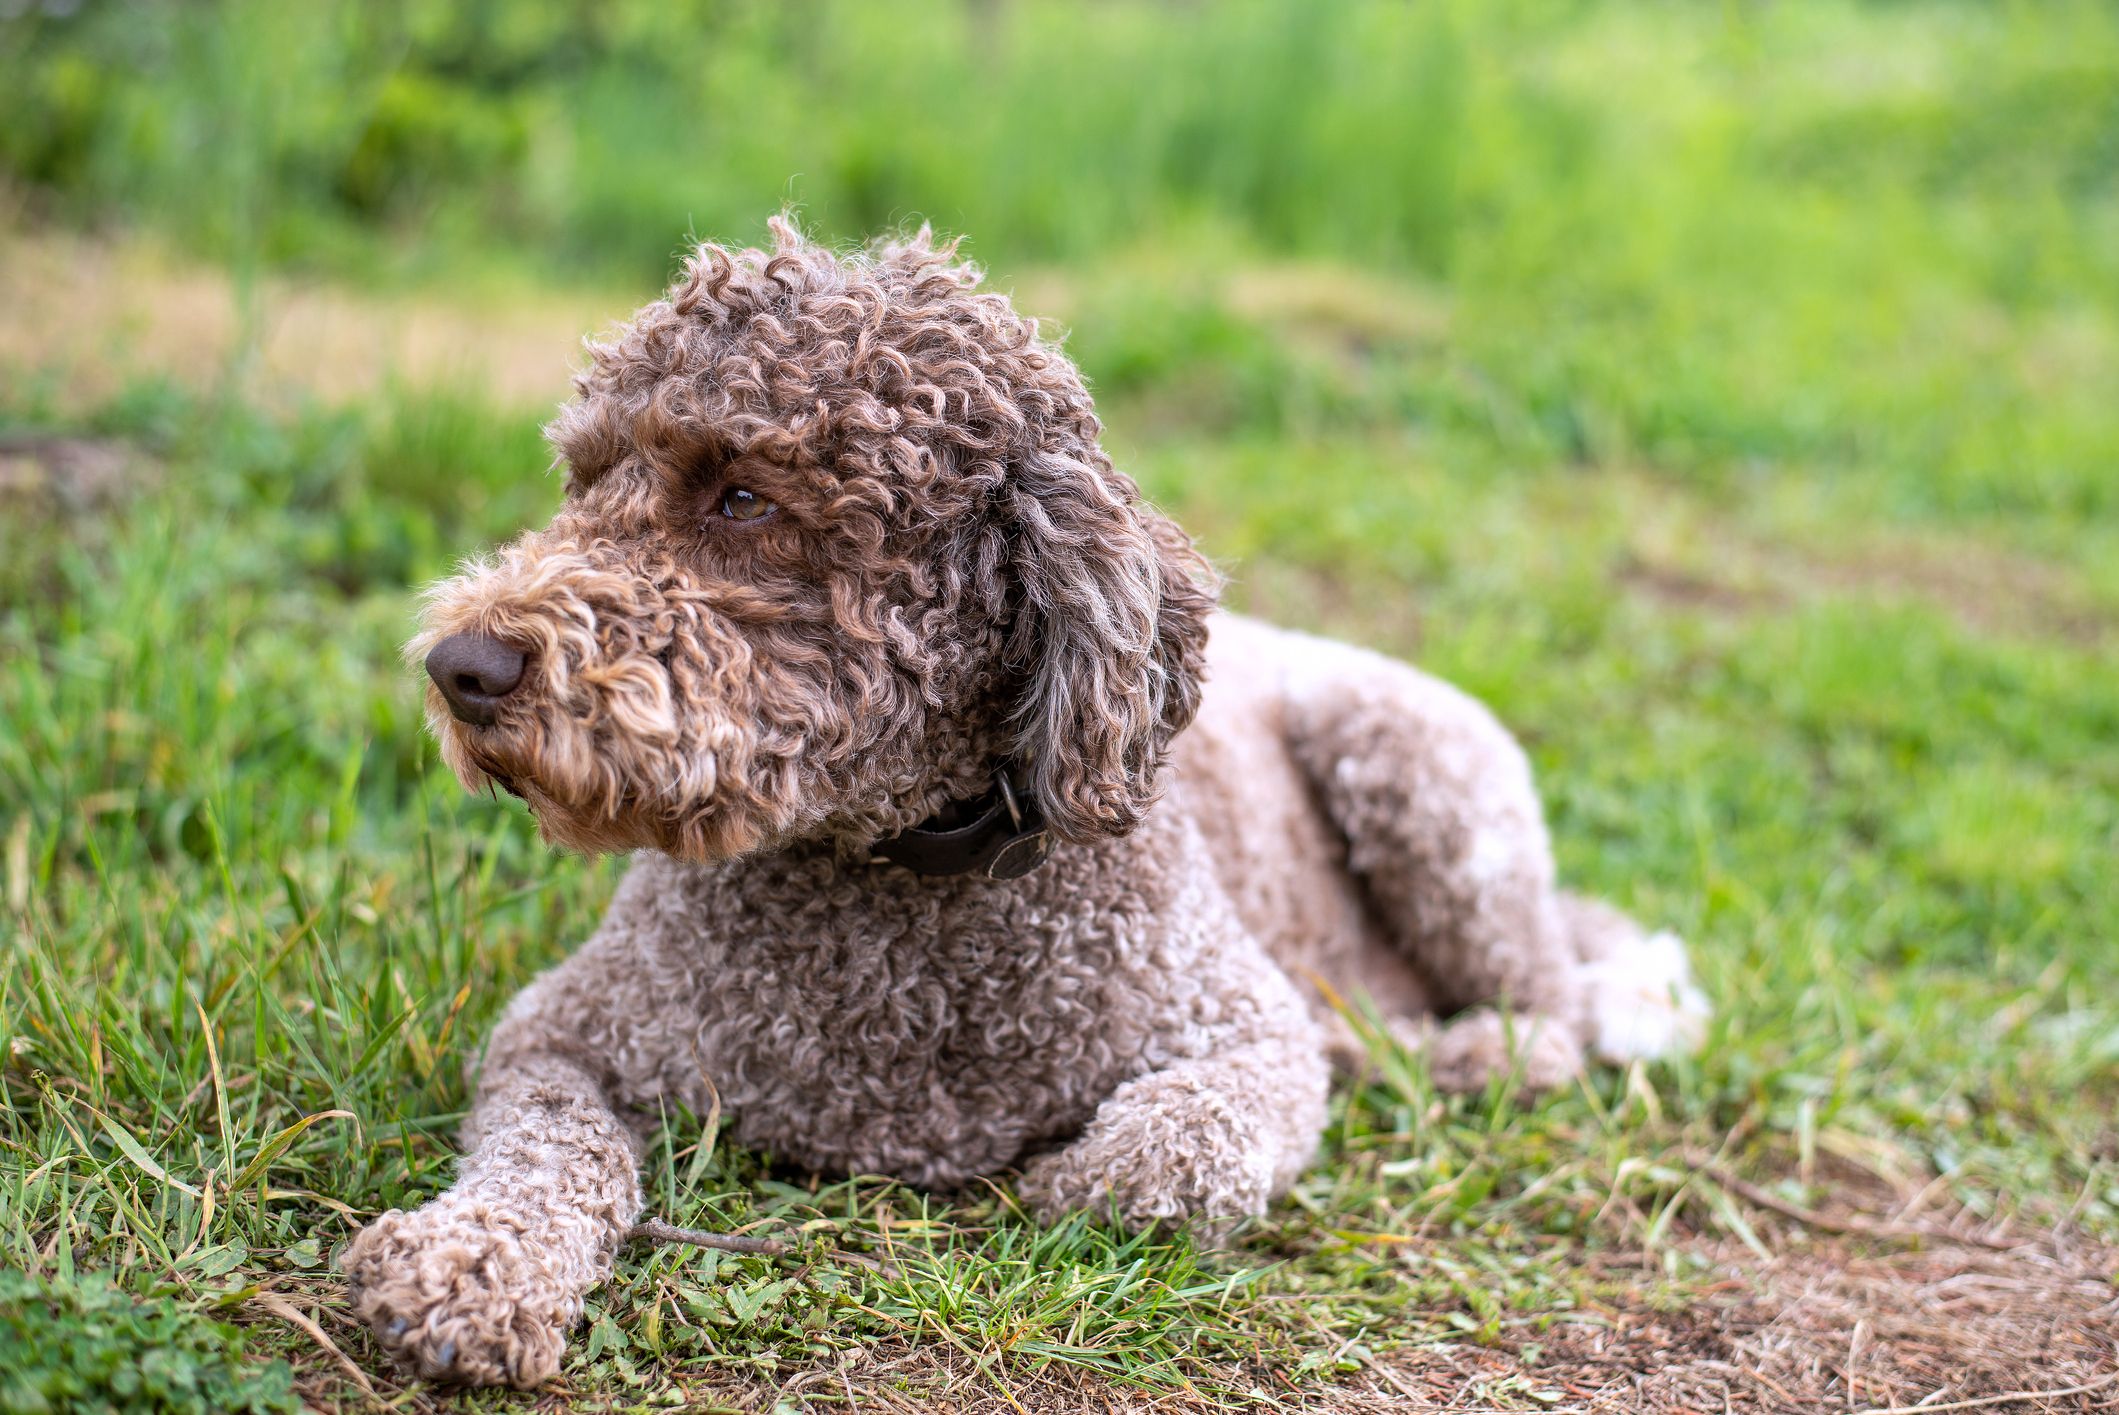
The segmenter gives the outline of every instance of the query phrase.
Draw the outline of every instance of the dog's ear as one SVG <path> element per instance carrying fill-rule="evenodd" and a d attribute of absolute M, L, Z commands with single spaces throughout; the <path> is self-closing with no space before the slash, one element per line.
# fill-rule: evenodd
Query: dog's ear
<path fill-rule="evenodd" d="M 1199 704 L 1208 616 L 1216 603 L 1216 577 L 1182 530 L 1141 501 L 1136 487 L 1094 445 L 1074 445 L 1028 458 L 1010 479 L 1014 513 L 1013 569 L 1020 598 L 1008 658 L 1028 670 L 1015 720 L 1017 755 L 1026 764 L 1046 822 L 1060 838 L 1077 840 L 1131 832 L 1159 795 L 1158 776 L 1173 737 L 1190 724 Z"/>

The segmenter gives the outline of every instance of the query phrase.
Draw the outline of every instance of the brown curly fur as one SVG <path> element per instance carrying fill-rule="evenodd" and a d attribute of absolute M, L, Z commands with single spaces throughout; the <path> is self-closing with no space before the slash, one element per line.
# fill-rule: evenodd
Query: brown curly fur
<path fill-rule="evenodd" d="M 859 846 L 917 821 L 981 782 L 997 752 L 1028 759 L 1053 826 L 1073 840 L 1132 829 L 1148 807 L 1169 740 L 1194 716 L 1212 577 L 1180 532 L 1136 514 L 1137 490 L 1103 454 L 1091 402 L 1076 372 L 1001 295 L 974 292 L 977 274 L 922 239 L 843 262 L 781 226 L 777 253 L 702 247 L 667 300 L 648 305 L 575 381 L 579 397 L 548 430 L 568 469 L 568 501 L 553 523 L 437 593 L 417 654 L 446 634 L 473 629 L 532 649 L 543 709 L 473 735 L 437 719 L 447 761 L 474 788 L 488 777 L 519 788 L 554 841 L 594 851 L 648 847 L 700 861 L 822 832 Z M 760 526 L 733 526 L 713 510 L 731 485 L 771 498 L 781 512 Z"/>
<path fill-rule="evenodd" d="M 1309 1163 L 1323 1124 L 1330 1056 L 1350 1043 L 1327 996 L 1366 991 L 1429 1053 L 1442 1084 L 1474 1088 L 1513 1066 L 1534 1086 L 1564 1081 L 1585 1053 L 1648 1055 L 1684 1040 L 1699 1011 L 1677 942 L 1559 890 L 1525 758 L 1485 709 L 1445 685 L 1370 653 L 1215 613 L 1212 572 L 1105 455 L 1087 392 L 1071 362 L 927 233 L 842 256 L 777 221 L 773 251 L 702 247 L 670 293 L 600 346 L 550 433 L 569 476 L 555 520 L 433 590 L 415 657 L 449 634 L 478 631 L 527 651 L 529 672 L 489 726 L 456 722 L 430 690 L 429 721 L 467 787 L 496 783 L 523 796 L 550 840 L 584 850 L 641 850 L 594 938 L 513 1002 L 491 1040 L 457 1185 L 416 1212 L 384 1214 L 343 1257 L 355 1307 L 387 1347 L 427 1375 L 532 1386 L 555 1372 L 567 1329 L 640 1210 L 637 1137 L 663 1100 L 725 1105 L 736 1138 L 793 1164 L 950 1186 L 1019 1165 L 1023 1197 L 1042 1214 L 1089 1206 L 1131 1224 L 1256 1214 Z M 1028 878 L 921 877 L 871 857 L 873 843 L 984 789 L 1003 762 L 1018 763 L 1063 845 Z M 737 487 L 779 507 L 748 524 L 719 514 Z"/>

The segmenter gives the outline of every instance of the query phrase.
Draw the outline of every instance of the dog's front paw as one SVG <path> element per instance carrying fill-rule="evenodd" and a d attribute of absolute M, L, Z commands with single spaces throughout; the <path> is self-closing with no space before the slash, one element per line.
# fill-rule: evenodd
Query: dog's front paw
<path fill-rule="evenodd" d="M 1233 1221 L 1262 1212 L 1272 1193 L 1279 1158 L 1260 1119 L 1191 1073 L 1159 1073 L 1128 1083 L 1101 1107 L 1094 1121 L 1077 1141 L 1026 1164 L 1019 1190 L 1033 1212 L 1046 1221 L 1073 1210 L 1113 1216 L 1129 1229 L 1195 1218 L 1205 1220 L 1202 1233 L 1225 1231 Z"/>
<path fill-rule="evenodd" d="M 567 1331 L 580 1316 L 580 1296 L 557 1278 L 518 1226 L 480 1206 L 462 1206 L 444 1200 L 412 1212 L 388 1211 L 354 1236 L 341 1260 L 354 1313 L 369 1326 L 387 1352 L 423 1378 L 450 1383 L 534 1388 L 557 1375 Z"/>

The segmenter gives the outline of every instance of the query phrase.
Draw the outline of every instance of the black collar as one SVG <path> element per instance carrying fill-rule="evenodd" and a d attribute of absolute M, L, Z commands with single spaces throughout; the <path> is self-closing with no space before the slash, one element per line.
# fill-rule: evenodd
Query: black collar
<path fill-rule="evenodd" d="M 994 773 L 992 788 L 977 798 L 955 804 L 951 815 L 964 823 L 944 825 L 939 815 L 873 846 L 876 856 L 923 876 L 949 876 L 976 873 L 994 880 L 1013 880 L 1028 874 L 1044 862 L 1052 850 L 1052 836 L 1031 794 L 1011 780 L 1011 767 L 1005 765 Z"/>

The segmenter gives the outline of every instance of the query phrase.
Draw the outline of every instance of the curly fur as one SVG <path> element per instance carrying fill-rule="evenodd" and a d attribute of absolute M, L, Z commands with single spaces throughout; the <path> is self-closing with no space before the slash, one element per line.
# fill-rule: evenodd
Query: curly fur
<path fill-rule="evenodd" d="M 457 722 L 432 690 L 428 718 L 464 784 L 522 795 L 550 840 L 580 849 L 641 851 L 594 937 L 512 1003 L 491 1039 L 457 1185 L 416 1212 L 386 1214 L 358 1235 L 343 1258 L 356 1310 L 403 1360 L 434 1377 L 532 1386 L 555 1372 L 565 1333 L 639 1211 L 638 1134 L 663 1101 L 723 1105 L 736 1139 L 807 1169 L 887 1173 L 943 1189 L 1016 1166 L 1024 1199 L 1045 1215 L 1088 1207 L 1133 1224 L 1255 1215 L 1310 1162 L 1323 1125 L 1331 1058 L 1351 1045 L 1330 996 L 1361 991 L 1391 1013 L 1446 1086 L 1472 1089 L 1509 1070 L 1534 1087 L 1566 1081 L 1589 1049 L 1629 1058 L 1686 1043 L 1702 1011 L 1678 947 L 1607 907 L 1560 893 L 1526 759 L 1488 712 L 1456 690 L 1381 656 L 1216 613 L 1212 572 L 1105 455 L 1088 393 L 1072 364 L 947 246 L 920 236 L 837 255 L 777 221 L 772 251 L 702 247 L 672 291 L 599 346 L 550 433 L 569 478 L 556 518 L 432 591 L 415 656 L 451 633 L 485 633 L 527 652 L 528 671 L 489 724 Z M 872 858 L 873 843 L 982 791 L 1004 761 L 1018 764 L 1063 845 L 1020 881 L 921 877 Z M 752 524 L 718 512 L 738 487 L 779 507 Z"/>

